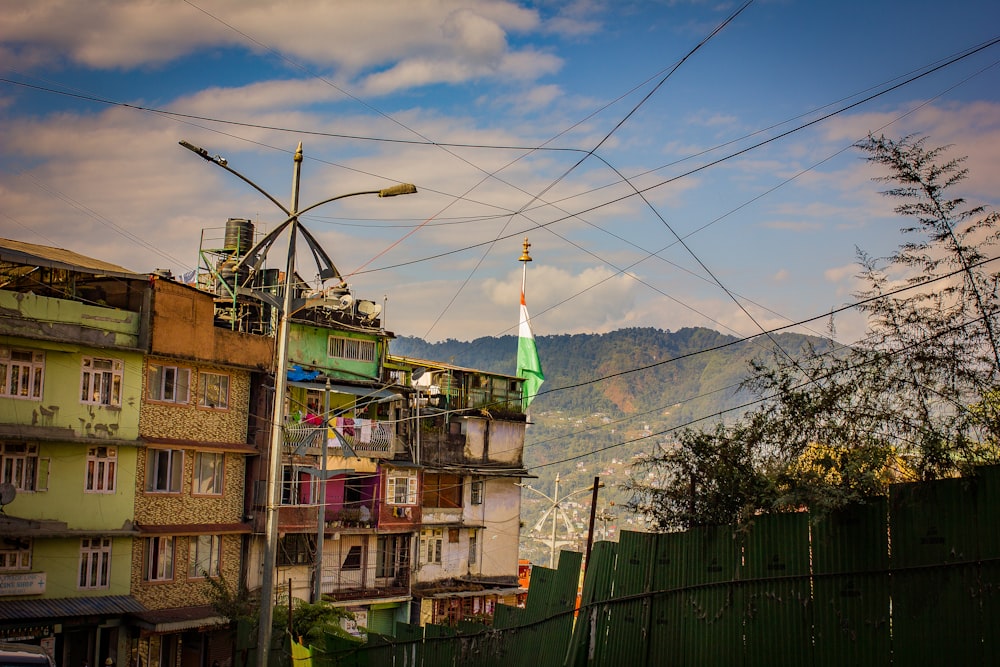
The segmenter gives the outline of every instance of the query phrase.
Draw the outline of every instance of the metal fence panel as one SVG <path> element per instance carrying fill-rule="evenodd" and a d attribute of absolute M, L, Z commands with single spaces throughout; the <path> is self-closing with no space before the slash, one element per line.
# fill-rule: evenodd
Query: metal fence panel
<path fill-rule="evenodd" d="M 815 517 L 811 521 L 811 541 L 813 550 L 815 667 L 840 667 L 844 665 L 882 667 L 890 664 L 890 617 L 888 560 L 888 508 L 886 499 L 878 498 L 865 503 Z"/>
<path fill-rule="evenodd" d="M 593 545 L 590 561 L 587 565 L 581 596 L 580 610 L 574 628 L 567 665 L 574 667 L 586 667 L 594 662 L 596 645 L 601 632 L 606 634 L 608 627 L 608 607 L 597 603 L 611 599 L 614 567 L 617 554 L 617 542 L 601 541 Z"/>
<path fill-rule="evenodd" d="M 685 568 L 682 579 L 692 587 L 683 596 L 683 632 L 678 648 L 678 664 L 729 667 L 737 667 L 743 664 L 744 644 L 744 591 L 740 583 L 726 583 L 742 578 L 742 533 L 734 530 L 731 526 L 714 526 L 691 529 L 686 535 L 683 543 Z"/>
<path fill-rule="evenodd" d="M 746 576 L 744 608 L 745 620 L 746 666 L 777 667 L 784 665 L 795 667 L 810 664 L 812 659 L 812 616 L 808 516 L 803 512 L 755 517 L 746 536 L 745 567 Z"/>
<path fill-rule="evenodd" d="M 892 575 L 893 650 L 895 665 L 974 665 L 983 664 L 980 624 L 979 601 L 971 592 L 976 588 L 978 548 L 976 520 L 979 479 L 964 478 L 925 483 L 899 484 L 890 488 L 890 528 Z"/>
<path fill-rule="evenodd" d="M 651 576 L 655 555 L 656 535 L 636 532 L 621 532 L 614 576 L 613 592 L 616 600 L 630 598 L 608 606 L 610 625 L 608 633 L 600 637 L 602 643 L 595 652 L 595 665 L 645 665 L 647 655 L 650 614 L 650 598 L 642 595 L 651 591 Z"/>
<path fill-rule="evenodd" d="M 978 517 L 979 523 L 981 572 L 976 592 L 982 604 L 982 622 L 983 656 L 1000 656 L 1000 632 L 996 632 L 1000 625 L 1000 466 L 991 466 L 980 469 L 981 483 L 981 492 Z"/>

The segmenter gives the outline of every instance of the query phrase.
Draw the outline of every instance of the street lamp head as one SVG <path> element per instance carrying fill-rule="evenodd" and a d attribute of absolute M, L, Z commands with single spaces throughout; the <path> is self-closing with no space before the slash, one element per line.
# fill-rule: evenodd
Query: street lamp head
<path fill-rule="evenodd" d="M 415 185 L 407 183 L 403 183 L 398 185 L 383 189 L 378 192 L 378 197 L 392 197 L 402 195 L 414 194 L 418 191 Z"/>

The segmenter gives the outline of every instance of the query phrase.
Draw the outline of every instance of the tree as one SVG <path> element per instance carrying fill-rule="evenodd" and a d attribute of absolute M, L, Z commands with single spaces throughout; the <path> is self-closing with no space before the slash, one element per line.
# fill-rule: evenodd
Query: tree
<path fill-rule="evenodd" d="M 712 432 L 684 433 L 674 450 L 641 458 L 633 470 L 660 484 L 643 484 L 633 475 L 634 509 L 647 514 L 658 504 L 668 509 L 657 517 L 664 528 L 743 518 L 750 512 L 797 508 L 830 509 L 886 492 L 888 482 L 904 479 L 931 479 L 962 474 L 975 464 L 996 462 L 1000 430 L 1000 346 L 993 317 L 1000 311 L 1000 274 L 990 261 L 1000 240 L 1000 215 L 945 195 L 967 176 L 963 158 L 944 160 L 945 148 L 926 149 L 925 138 L 905 137 L 899 140 L 871 136 L 857 145 L 869 161 L 889 172 L 876 180 L 893 184 L 884 194 L 900 202 L 893 210 L 907 220 L 901 230 L 906 238 L 893 255 L 880 261 L 858 250 L 860 276 L 867 286 L 856 295 L 869 319 L 865 338 L 849 347 L 832 345 L 833 352 L 812 348 L 793 360 L 782 354 L 752 361 L 744 387 L 757 395 L 762 402 L 733 425 L 716 427 Z M 690 497 L 686 514 L 678 504 L 686 492 Z M 760 488 L 772 488 L 774 493 L 756 493 Z"/>

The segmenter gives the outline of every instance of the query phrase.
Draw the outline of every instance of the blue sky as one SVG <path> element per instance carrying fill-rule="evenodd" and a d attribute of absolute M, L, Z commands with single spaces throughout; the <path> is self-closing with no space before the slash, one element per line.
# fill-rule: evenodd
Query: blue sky
<path fill-rule="evenodd" d="M 325 206 L 304 218 L 359 297 L 386 301 L 385 325 L 396 334 L 463 339 L 516 332 L 522 238 L 533 243 L 526 298 L 536 335 L 606 331 L 635 325 L 671 329 L 699 325 L 742 336 L 814 317 L 853 301 L 855 246 L 882 257 L 902 240 L 891 203 L 852 144 L 872 131 L 896 137 L 917 132 L 967 158 L 970 175 L 956 194 L 995 207 L 1000 187 L 1000 45 L 990 46 L 886 93 L 893 86 L 1000 37 L 1000 6 L 995 2 L 810 2 L 756 0 L 710 37 L 742 5 L 724 2 L 341 1 L 155 0 L 139 1 L 11 0 L 0 29 L 0 236 L 68 248 L 139 271 L 167 268 L 180 274 L 197 266 L 199 245 L 232 217 L 250 217 L 265 232 L 283 219 L 276 207 L 234 177 L 178 146 L 180 138 L 204 147 L 287 204 L 295 144 L 305 144 L 301 203 L 411 181 L 421 193 L 394 199 L 355 197 Z M 846 342 L 861 334 L 861 319 L 849 312 L 836 318 L 838 336 Z"/>

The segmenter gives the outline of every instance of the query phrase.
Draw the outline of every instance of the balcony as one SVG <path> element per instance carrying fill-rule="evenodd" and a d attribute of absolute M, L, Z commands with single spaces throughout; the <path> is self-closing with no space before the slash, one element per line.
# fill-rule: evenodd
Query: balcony
<path fill-rule="evenodd" d="M 395 448 L 395 433 L 392 426 L 375 420 L 334 418 L 330 428 L 300 422 L 286 424 L 284 431 L 285 454 L 320 454 L 325 446 L 329 454 L 351 457 L 378 458 L 391 458 Z"/>

